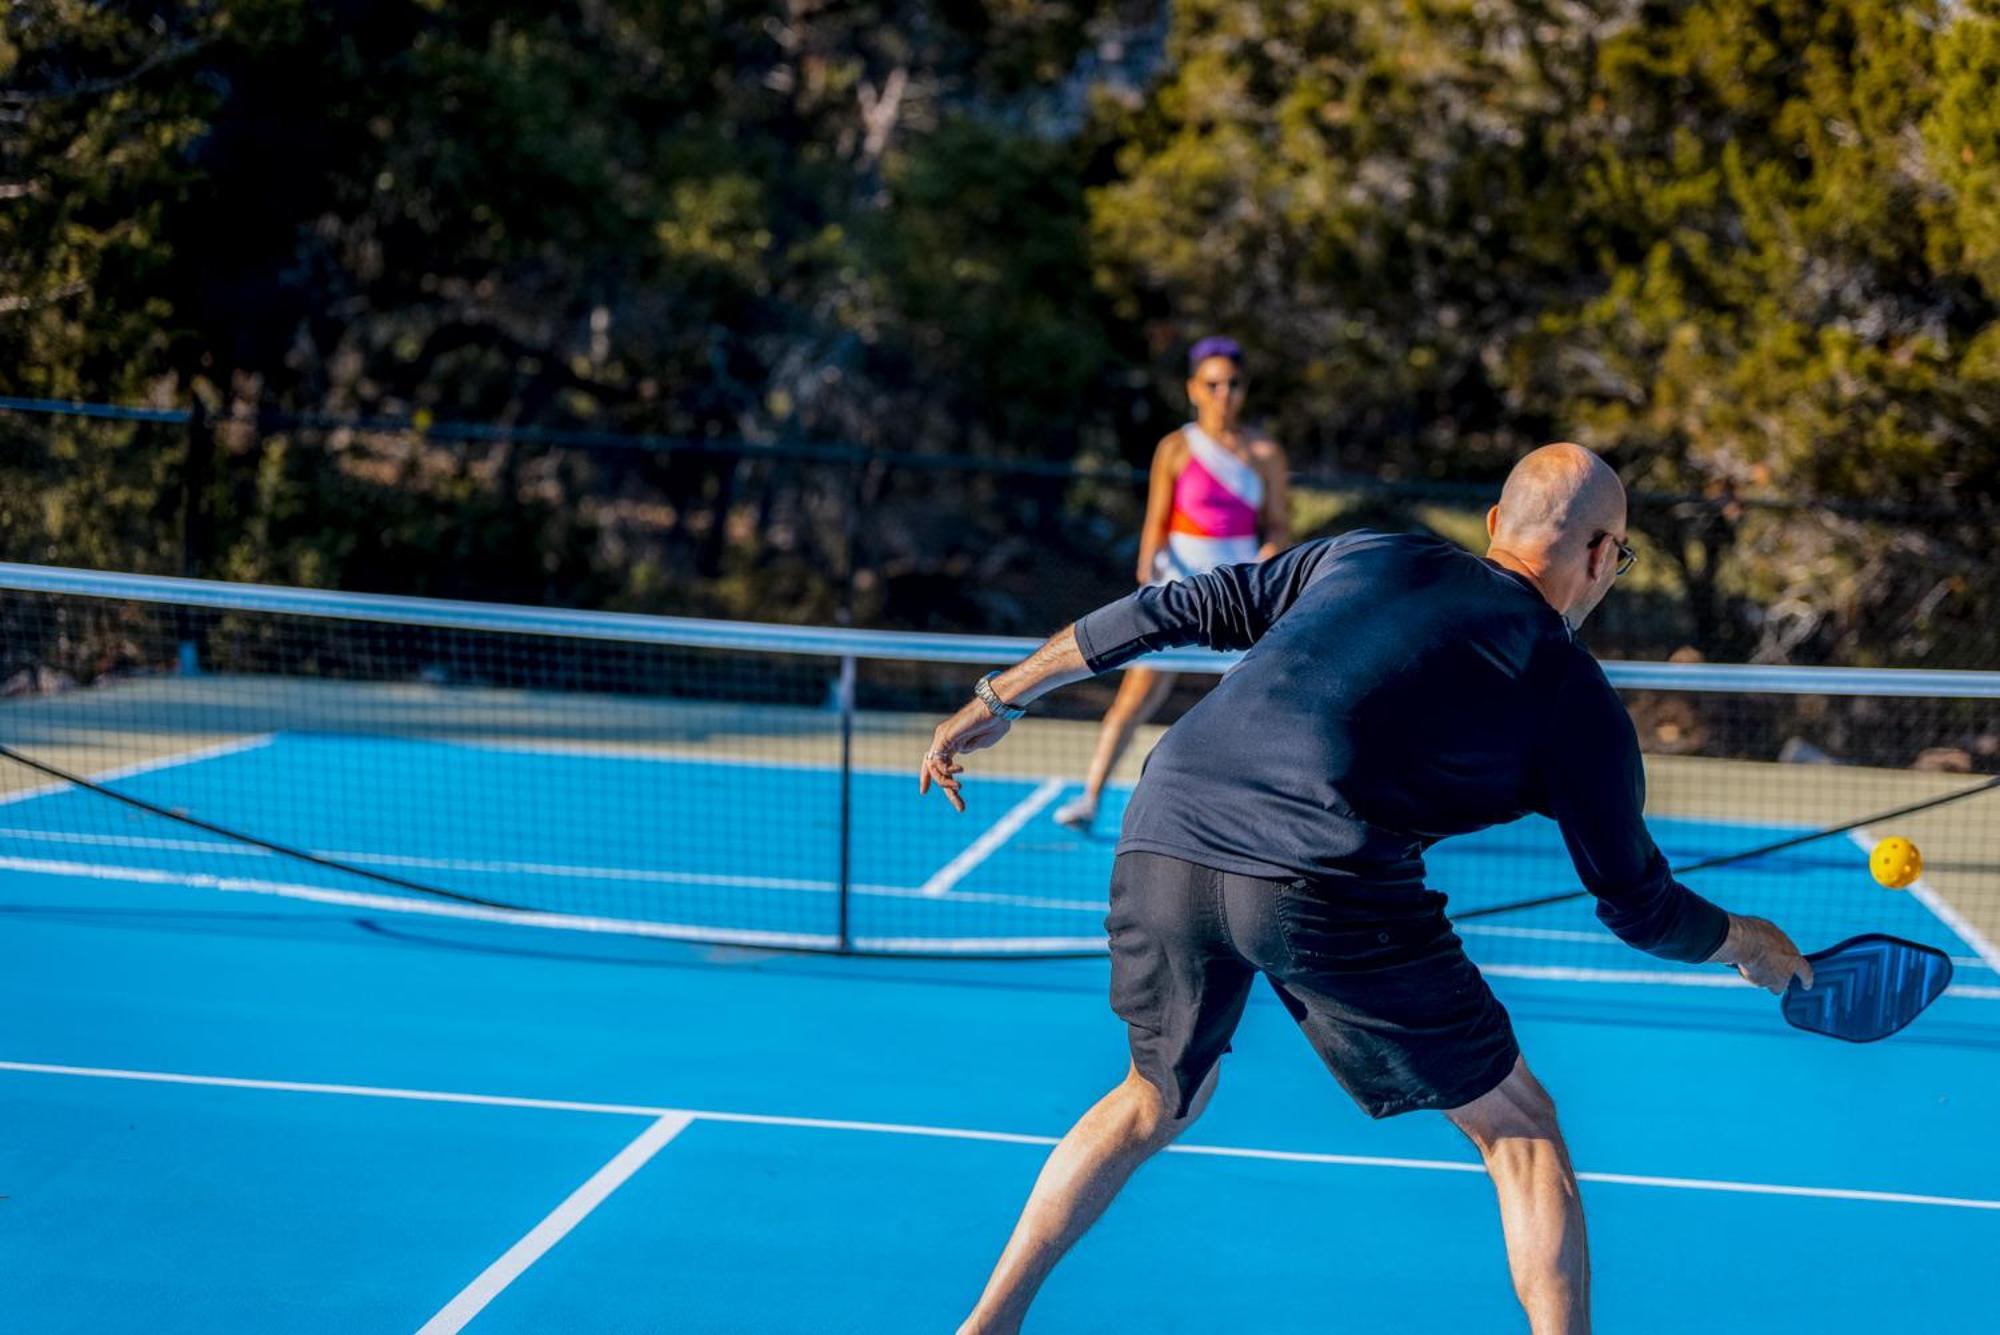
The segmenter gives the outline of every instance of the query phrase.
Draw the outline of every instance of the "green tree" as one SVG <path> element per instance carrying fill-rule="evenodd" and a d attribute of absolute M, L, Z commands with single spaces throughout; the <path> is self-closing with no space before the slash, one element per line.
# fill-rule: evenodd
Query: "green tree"
<path fill-rule="evenodd" d="M 1062 452 L 1101 351 L 1093 308 L 1038 294 L 1045 280 L 1085 289 L 1080 201 L 1059 182 L 1072 154 L 1015 115 L 1063 83 L 1099 9 L 1092 5 L 679 5 L 640 0 L 573 5 L 218 0 L 133 10 L 74 4 L 14 8 L 5 22 L 11 106 L 29 106 L 27 128 L 7 142 L 23 205 L 5 224 L 9 270 L 0 302 L 0 389 L 99 398 L 205 399 L 219 412 L 400 413 L 771 441 L 823 435 L 951 451 L 998 439 L 1001 449 Z M 584 459 L 502 444 L 476 451 L 399 438 L 224 430 L 218 500 L 254 508 L 258 536 L 231 549 L 230 569 L 271 578 L 339 578 L 341 569 L 420 579 L 430 557 L 465 549 L 450 515 L 482 478 L 497 502 L 461 520 L 494 530 L 469 547 L 505 558 L 459 571 L 511 596 L 614 597 L 621 571 L 581 587 L 574 547 L 597 540 L 557 514 L 641 491 L 664 525 L 629 525 L 617 545 L 632 565 L 677 572 L 648 586 L 668 602 L 700 596 L 684 573 L 770 557 L 776 542 L 723 542 L 748 480 L 759 512 L 808 516 L 794 559 L 822 572 L 833 560 L 824 507 L 768 491 L 808 485 L 797 472 L 735 468 L 692 453 L 631 452 Z M 358 535 L 336 527 L 351 510 L 328 499 L 368 489 L 429 494 L 433 509 Z M 979 303 L 944 298 L 919 246 L 949 243 L 994 271 Z"/>
<path fill-rule="evenodd" d="M 1687 591 L 1691 635 L 1712 652 L 1782 658 L 1992 660 L 1995 596 L 1985 569 L 2000 501 L 1993 437 L 1996 292 L 1992 286 L 1995 20 L 1991 5 L 1775 0 L 1554 9 L 1535 3 L 1215 1 L 1175 9 L 1172 73 L 1123 125 L 1117 176 L 1091 197 L 1100 279 L 1126 319 L 1229 325 L 1249 340 L 1281 433 L 1309 458 L 1401 474 L 1491 478 L 1525 444 L 1564 434 L 1606 449 L 1635 486 L 1714 502 L 1645 508 L 1637 515 Z M 1895 524 L 1883 505 L 1925 517 Z"/>
<path fill-rule="evenodd" d="M 1939 167 L 1991 161 L 2000 147 L 1991 118 L 1966 109 L 1996 72 L 1972 53 L 1991 46 L 1991 18 L 1938 6 L 1773 1 L 1649 10 L 1603 45 L 1598 64 L 1605 112 L 1584 127 L 1573 209 L 1597 240 L 1597 294 L 1543 309 L 1537 333 L 1512 348 L 1513 385 L 1527 401 L 1617 451 L 1635 482 L 1669 491 L 1834 502 L 1818 512 L 1705 512 L 1653 520 L 1695 592 L 1704 641 L 1765 658 L 1895 659 L 1955 640 L 1961 661 L 1990 659 L 1993 606 L 1985 570 L 2000 488 L 1992 425 L 2000 401 L 1979 352 L 1993 340 L 2000 299 L 1976 267 L 1977 197 Z M 1869 511 L 1886 503 L 1936 516 L 1922 525 L 1870 522 Z M 1739 599 L 1726 615 L 1719 583 Z"/>
<path fill-rule="evenodd" d="M 1162 322 L 1171 343 L 1212 327 L 1233 330 L 1252 352 L 1257 394 L 1282 438 L 1306 460 L 1425 478 L 1498 467 L 1522 433 L 1540 434 L 1539 425 L 1498 402 L 1491 362 L 1548 289 L 1574 282 L 1575 253 L 1564 213 L 1561 126 L 1587 99 L 1591 27 L 1561 21 L 1539 5 L 1434 3 L 1429 0 L 1200 0 L 1174 8 L 1170 73 L 1119 129 L 1118 174 L 1091 197 L 1099 273 L 1125 319 Z"/>

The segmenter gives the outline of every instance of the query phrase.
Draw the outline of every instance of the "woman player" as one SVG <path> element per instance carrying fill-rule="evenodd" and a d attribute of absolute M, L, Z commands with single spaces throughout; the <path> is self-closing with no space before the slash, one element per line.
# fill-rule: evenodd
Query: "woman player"
<path fill-rule="evenodd" d="M 1155 449 L 1137 566 L 1138 583 L 1165 583 L 1224 565 L 1263 560 L 1286 548 L 1290 538 L 1286 456 L 1265 433 L 1239 425 L 1246 389 L 1241 346 L 1225 336 L 1199 340 L 1189 351 L 1190 373 L 1186 388 L 1197 419 L 1165 437 Z M 1174 684 L 1175 675 L 1135 665 L 1128 669 L 1103 723 L 1082 795 L 1058 808 L 1053 819 L 1071 829 L 1088 833 L 1095 820 L 1102 791 L 1137 728 L 1155 714 Z"/>

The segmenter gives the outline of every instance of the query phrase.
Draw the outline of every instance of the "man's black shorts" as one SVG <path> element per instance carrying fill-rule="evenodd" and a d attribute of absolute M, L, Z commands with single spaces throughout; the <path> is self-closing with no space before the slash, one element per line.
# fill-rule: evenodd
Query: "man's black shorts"
<path fill-rule="evenodd" d="M 1381 888 L 1362 881 L 1272 881 L 1214 870 L 1165 855 L 1133 850 L 1116 857 L 1107 922 L 1112 953 L 1112 1006 L 1127 1023 L 1134 1063 L 1182 1116 L 1230 1042 L 1257 972 L 1262 972 L 1324 1062 L 1364 1111 L 1377 1118 L 1418 1109 L 1447 1109 L 1467 1104 L 1499 1085 L 1520 1055 L 1507 1014 L 1467 956 L 1443 912 L 1445 895 L 1415 887 Z"/>

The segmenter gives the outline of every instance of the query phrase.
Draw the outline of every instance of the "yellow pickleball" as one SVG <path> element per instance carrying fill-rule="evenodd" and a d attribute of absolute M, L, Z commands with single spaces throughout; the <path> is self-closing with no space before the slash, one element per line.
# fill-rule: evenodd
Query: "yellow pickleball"
<path fill-rule="evenodd" d="M 1870 870 L 1875 879 L 1883 886 L 1894 889 L 1904 889 L 1914 883 L 1922 874 L 1922 860 L 1920 852 L 1913 842 L 1900 836 L 1892 836 L 1879 840 L 1870 854 Z"/>

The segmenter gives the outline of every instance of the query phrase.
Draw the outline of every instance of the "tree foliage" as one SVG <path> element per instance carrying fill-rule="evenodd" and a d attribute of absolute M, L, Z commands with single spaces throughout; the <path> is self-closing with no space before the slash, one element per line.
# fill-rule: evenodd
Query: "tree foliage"
<path fill-rule="evenodd" d="M 1993 360 L 2000 292 L 1993 284 L 1995 21 L 1982 7 L 1838 0 L 1586 5 L 1308 0 L 1252 4 L 1191 4 L 1177 25 L 1175 70 L 1131 125 L 1117 178 L 1092 198 L 1099 261 L 1129 316 L 1170 309 L 1249 329 L 1279 379 L 1285 433 L 1360 466 L 1374 459 L 1414 475 L 1489 475 L 1529 443 L 1561 433 L 1607 450 L 1632 484 L 1665 493 L 1833 504 L 1804 512 L 1689 505 L 1640 514 L 1688 588 L 1698 641 L 1726 651 L 1855 659 L 1929 652 L 1946 623 L 1991 655 L 1994 599 L 1986 568 L 2000 497 Z M 1887 532 L 1869 516 L 1890 504 L 1946 520 Z"/>
<path fill-rule="evenodd" d="M 1299 464 L 1405 479 L 1495 479 L 1523 446 L 1568 435 L 1605 450 L 1635 487 L 1696 499 L 1637 511 L 1671 605 L 1626 637 L 1633 648 L 1844 661 L 1990 662 L 2000 610 L 1988 557 L 2000 508 L 2000 11 L 1991 0 L 1258 0 L 871 0 L 867 3 L 161 0 L 123 6 L 44 0 L 0 20 L 0 392 L 208 406 L 217 413 L 401 414 L 782 444 L 832 439 L 981 460 L 1140 462 L 1178 406 L 1177 350 L 1195 334 L 1227 328 L 1251 347 L 1257 403 Z M 444 446 L 417 436 L 232 426 L 218 432 L 216 569 L 239 575 L 761 615 L 829 615 L 849 494 L 860 487 L 876 611 L 887 616 L 942 578 L 977 586 L 965 617 L 1035 626 L 1075 609 L 1035 603 L 1060 565 L 1119 566 L 1080 507 L 1101 488 L 905 480 L 683 452 Z M 14 555 L 173 568 L 176 460 L 161 430 L 39 427 L 0 431 L 0 526 Z"/>

